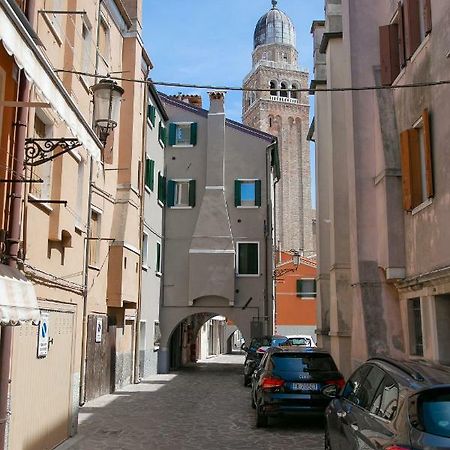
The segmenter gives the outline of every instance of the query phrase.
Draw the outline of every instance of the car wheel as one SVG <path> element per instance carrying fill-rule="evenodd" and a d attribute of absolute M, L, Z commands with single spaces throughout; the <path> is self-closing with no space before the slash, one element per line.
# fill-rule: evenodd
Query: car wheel
<path fill-rule="evenodd" d="M 268 426 L 268 416 L 262 412 L 261 408 L 257 406 L 256 411 L 256 427 L 259 428 L 264 428 Z"/>
<path fill-rule="evenodd" d="M 324 450 L 332 450 L 331 447 L 329 435 L 328 429 L 326 428 L 325 427 L 324 444 Z"/>

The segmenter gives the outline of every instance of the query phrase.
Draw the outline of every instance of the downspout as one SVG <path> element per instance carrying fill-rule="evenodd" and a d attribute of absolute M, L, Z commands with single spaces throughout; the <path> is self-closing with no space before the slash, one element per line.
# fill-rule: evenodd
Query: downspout
<path fill-rule="evenodd" d="M 88 196 L 86 231 L 84 250 L 83 281 L 83 300 L 82 323 L 82 347 L 81 352 L 80 375 L 79 400 L 79 406 L 83 406 L 86 401 L 86 374 L 87 352 L 88 312 L 88 293 L 89 271 L 89 252 L 90 248 L 89 243 L 89 238 L 91 230 L 92 199 L 93 171 L 93 166 L 94 162 L 92 156 L 89 156 L 89 173 Z M 101 9 L 102 0 L 99 0 L 99 3 L 97 13 L 97 31 L 96 42 L 99 41 Z M 95 70 L 97 75 L 98 69 L 99 54 L 97 49 L 96 52 L 96 66 Z M 92 121 L 94 121 L 94 113 L 92 116 Z M 92 122 L 92 123 L 93 129 L 95 124 Z"/>
<path fill-rule="evenodd" d="M 273 185 L 273 244 L 275 247 L 275 251 L 278 252 L 279 250 L 277 243 L 278 242 L 277 238 L 276 217 L 276 186 L 280 180 L 280 178 L 276 178 Z M 276 281 L 274 275 L 274 269 L 276 264 L 272 257 L 272 270 L 273 302 L 273 332 L 275 332 L 276 324 Z M 278 145 L 277 142 L 274 144 Z M 274 256 L 277 257 L 277 255 Z M 281 251 L 280 254 L 281 256 Z"/>
<path fill-rule="evenodd" d="M 2 327 L 1 331 L 0 348 L 0 450 L 6 450 L 6 432 L 9 415 L 9 388 L 11 381 L 11 374 L 13 342 L 13 327 L 9 325 Z M 23 183 L 13 183 L 11 195 L 9 224 L 8 249 L 8 266 L 17 267 L 17 259 L 19 255 L 21 232 L 21 219 L 22 207 L 23 187 Z M 28 119 L 29 107 L 18 107 L 16 113 L 16 121 L 14 125 L 15 129 L 13 171 L 12 175 L 14 179 L 21 179 L 24 173 L 24 151 Z M 30 96 L 31 84 L 27 79 L 23 70 L 20 72 L 20 80 L 17 101 L 24 102 L 29 102 Z M 35 0 L 28 0 L 25 14 L 32 24 L 35 14 Z"/>
<path fill-rule="evenodd" d="M 143 120 L 142 137 L 141 168 L 139 182 L 139 190 L 141 194 L 139 224 L 139 252 L 140 256 L 138 266 L 138 300 L 136 320 L 135 342 L 134 383 L 140 383 L 140 325 L 142 314 L 141 308 L 142 302 L 142 266 L 143 262 L 142 258 L 143 252 L 143 240 L 145 203 L 145 192 L 144 181 L 146 164 L 147 122 L 148 86 L 145 83 L 144 88 Z M 147 67 L 147 72 L 144 78 L 147 80 L 149 76 L 149 67 Z"/>

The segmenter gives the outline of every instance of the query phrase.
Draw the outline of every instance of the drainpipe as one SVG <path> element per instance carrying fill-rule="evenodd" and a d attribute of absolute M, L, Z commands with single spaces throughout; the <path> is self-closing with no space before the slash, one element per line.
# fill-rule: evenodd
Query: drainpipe
<path fill-rule="evenodd" d="M 142 240 L 144 227 L 145 197 L 145 193 L 144 180 L 146 163 L 147 123 L 148 87 L 145 83 L 144 88 L 144 94 L 142 140 L 141 163 L 141 168 L 139 182 L 139 190 L 141 194 L 139 225 L 139 244 L 140 256 L 138 266 L 138 298 L 136 322 L 135 338 L 134 383 L 140 383 L 140 323 L 142 315 L 141 307 L 142 303 L 142 279 L 143 275 L 142 264 L 143 263 L 142 259 L 143 249 Z M 145 78 L 147 80 L 149 76 L 149 68 L 147 68 L 147 72 Z"/>
<path fill-rule="evenodd" d="M 281 256 L 281 252 L 279 247 L 277 244 L 277 238 L 276 215 L 276 186 L 280 180 L 278 177 L 274 182 L 273 189 L 273 212 L 274 210 L 273 219 L 273 243 L 275 246 L 275 251 L 279 253 L 280 258 Z M 273 321 L 272 328 L 273 326 L 273 331 L 275 334 L 276 324 L 276 280 L 274 280 L 274 266 L 276 265 L 272 257 L 272 275 L 273 297 Z M 278 145 L 277 141 L 275 145 Z M 277 255 L 274 256 L 277 257 Z"/>
<path fill-rule="evenodd" d="M 0 450 L 6 450 L 6 432 L 9 415 L 8 407 L 9 399 L 9 388 L 11 381 L 11 372 L 13 341 L 13 329 L 11 325 L 2 327 L 0 343 Z M 16 267 L 19 254 L 21 231 L 21 222 L 23 187 L 23 183 L 13 183 L 11 195 L 9 223 L 8 250 L 8 262 L 9 266 Z M 21 179 L 24 172 L 24 151 L 29 110 L 28 107 L 19 107 L 16 111 L 15 133 L 14 146 L 13 179 Z M 31 86 L 25 75 L 22 69 L 20 76 L 20 80 L 17 101 L 28 102 L 30 98 L 30 92 Z M 35 6 L 35 0 L 29 0 L 27 5 L 26 12 L 27 17 L 31 22 L 34 18 Z"/>

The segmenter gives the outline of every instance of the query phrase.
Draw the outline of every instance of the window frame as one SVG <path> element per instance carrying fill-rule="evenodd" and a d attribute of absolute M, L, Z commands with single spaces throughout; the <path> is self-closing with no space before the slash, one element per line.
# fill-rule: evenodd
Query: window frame
<path fill-rule="evenodd" d="M 261 276 L 261 260 L 260 262 L 261 254 L 261 245 L 259 241 L 237 241 L 236 244 L 236 253 L 235 272 L 236 276 L 242 278 L 256 278 Z M 258 254 L 258 261 L 257 259 L 258 267 L 257 274 L 243 274 L 239 273 L 239 263 L 240 245 L 243 244 L 257 244 Z"/>
<path fill-rule="evenodd" d="M 296 295 L 299 298 L 304 299 L 313 300 L 317 299 L 317 282 L 316 278 L 304 277 L 300 277 L 302 278 L 297 279 L 297 283 L 296 290 L 297 290 Z M 302 281 L 314 281 L 315 291 L 314 293 L 310 292 L 306 292 L 303 296 L 302 292 L 298 291 L 298 284 L 300 281 L 300 285 Z"/>
<path fill-rule="evenodd" d="M 197 180 L 193 179 L 172 179 L 167 181 L 175 184 L 173 193 L 174 197 L 167 202 L 170 206 L 168 207 L 171 209 L 177 209 L 182 210 L 193 209 L 194 207 L 195 206 L 188 204 L 190 203 L 191 195 L 191 190 L 193 185 L 192 182 Z M 175 203 L 176 197 L 177 192 L 176 189 L 177 184 L 187 184 L 187 189 L 188 189 L 187 193 L 188 203 L 187 205 L 181 204 L 177 204 Z M 170 204 L 173 203 L 173 205 Z"/>
<path fill-rule="evenodd" d="M 157 241 L 156 244 L 155 273 L 156 276 L 161 277 L 163 273 L 162 268 L 162 245 L 160 241 Z"/>
<path fill-rule="evenodd" d="M 422 299 L 419 297 L 415 297 L 407 299 L 407 312 L 408 334 L 408 346 L 409 356 L 415 358 L 423 358 L 424 356 L 425 345 L 424 338 L 424 323 L 423 316 Z M 418 311 L 419 312 L 420 322 L 420 330 L 418 330 L 415 321 L 416 318 L 414 314 Z M 411 304 L 415 301 L 418 301 L 418 308 L 414 309 L 414 306 Z M 421 346 L 421 352 L 416 350 Z M 421 343 L 417 342 L 421 340 Z M 420 331 L 420 335 L 418 332 Z"/>
<path fill-rule="evenodd" d="M 262 180 L 257 178 L 236 178 L 235 181 L 235 191 L 237 187 L 236 184 L 240 182 L 239 200 L 239 204 L 236 204 L 237 196 L 237 192 L 235 192 L 235 207 L 241 209 L 258 209 L 262 207 Z M 242 183 L 248 183 L 253 181 L 254 185 L 255 193 L 254 205 L 242 205 Z M 259 189 L 257 186 L 259 182 Z M 259 195 L 257 194 L 259 190 Z M 258 206 L 258 202 L 260 203 Z"/>

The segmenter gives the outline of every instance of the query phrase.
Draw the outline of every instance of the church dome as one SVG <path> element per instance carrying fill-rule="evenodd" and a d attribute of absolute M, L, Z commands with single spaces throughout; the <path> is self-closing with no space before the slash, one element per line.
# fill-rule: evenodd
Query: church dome
<path fill-rule="evenodd" d="M 254 48 L 266 44 L 281 44 L 290 45 L 294 47 L 296 46 L 296 36 L 295 29 L 289 17 L 277 8 L 277 1 L 272 0 L 273 7 L 270 11 L 260 18 L 256 26 L 254 34 Z"/>

